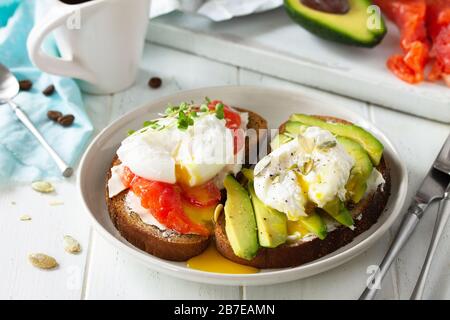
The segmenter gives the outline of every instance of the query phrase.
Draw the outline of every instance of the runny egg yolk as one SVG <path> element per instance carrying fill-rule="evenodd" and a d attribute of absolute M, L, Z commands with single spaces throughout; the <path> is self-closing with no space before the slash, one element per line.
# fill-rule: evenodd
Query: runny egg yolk
<path fill-rule="evenodd" d="M 204 252 L 199 255 L 192 258 L 187 261 L 187 267 L 194 269 L 209 272 L 221 273 L 232 274 L 247 274 L 256 273 L 260 271 L 252 267 L 239 264 L 227 259 L 220 254 L 212 243 Z"/>
<path fill-rule="evenodd" d="M 178 163 L 176 164 L 175 165 L 175 174 L 177 183 L 182 184 L 188 186 L 190 185 L 191 178 L 191 174 L 189 172 L 186 167 Z"/>
<path fill-rule="evenodd" d="M 309 127 L 305 132 L 280 146 L 258 162 L 255 167 L 256 174 L 254 179 L 255 193 L 266 205 L 286 214 L 289 220 L 297 220 L 301 217 L 307 216 L 310 202 L 320 209 L 337 196 L 342 200 L 345 196 L 346 191 L 345 187 L 355 161 L 338 142 L 331 132 L 315 127 Z M 322 147 L 329 144 L 331 147 Z"/>
<path fill-rule="evenodd" d="M 300 196 L 305 198 L 306 199 L 308 198 L 308 194 L 309 186 L 307 182 L 303 179 L 302 175 L 296 173 L 297 183 L 300 187 L 301 191 L 299 192 L 301 193 Z M 288 220 L 293 221 L 299 220 L 298 219 L 298 215 L 291 213 L 293 212 L 287 212 Z"/>
<path fill-rule="evenodd" d="M 297 182 L 301 188 L 303 193 L 307 196 L 309 189 L 309 184 L 303 179 L 302 175 L 296 172 Z"/>
<path fill-rule="evenodd" d="M 287 227 L 288 235 L 293 235 L 296 233 L 300 233 L 301 237 L 304 237 L 306 234 L 311 233 L 298 221 L 289 221 L 288 219 L 287 223 Z"/>
<path fill-rule="evenodd" d="M 180 162 L 175 164 L 175 175 L 176 183 L 186 186 L 191 187 L 199 186 L 211 180 L 215 177 L 225 168 L 226 164 L 218 163 L 182 163 Z"/>
<path fill-rule="evenodd" d="M 204 225 L 211 231 L 213 230 L 213 218 L 215 209 L 215 205 L 207 207 L 200 207 L 193 205 L 186 201 L 183 201 L 182 206 L 183 210 L 190 220 L 196 223 Z"/>

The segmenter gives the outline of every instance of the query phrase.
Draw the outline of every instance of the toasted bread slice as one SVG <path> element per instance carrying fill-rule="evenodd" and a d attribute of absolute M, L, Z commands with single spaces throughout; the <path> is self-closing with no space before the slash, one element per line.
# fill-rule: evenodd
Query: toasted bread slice
<path fill-rule="evenodd" d="M 129 211 L 125 204 L 125 199 L 130 190 L 126 190 L 111 198 L 108 195 L 108 187 L 107 182 L 111 176 L 111 170 L 108 170 L 106 177 L 106 201 L 110 217 L 115 226 L 124 238 L 137 247 L 155 256 L 165 259 L 175 261 L 184 261 L 199 254 L 206 249 L 210 241 L 211 237 L 202 236 L 190 234 L 184 235 L 171 231 L 163 231 L 152 225 L 145 224 L 137 214 Z M 247 127 L 257 130 L 263 129 L 267 129 L 267 121 L 256 113 L 244 109 L 234 108 L 241 112 L 247 112 L 249 116 L 249 121 Z M 120 160 L 116 156 L 113 160 L 111 167 L 120 164 Z M 246 151 L 250 148 L 248 140 L 246 142 Z M 262 139 L 262 132 L 259 138 Z"/>
<path fill-rule="evenodd" d="M 260 248 L 256 256 L 251 260 L 246 260 L 236 256 L 233 252 L 225 231 L 225 220 L 224 215 L 220 216 L 215 227 L 215 241 L 217 249 L 222 255 L 231 260 L 238 263 L 251 266 L 258 268 L 280 268 L 297 266 L 320 258 L 344 246 L 349 243 L 358 235 L 367 230 L 376 222 L 383 211 L 387 203 L 390 194 L 391 182 L 389 170 L 383 157 L 376 169 L 382 174 L 385 181 L 384 185 L 358 203 L 353 208 L 349 208 L 353 216 L 358 218 L 354 219 L 355 225 L 353 230 L 347 227 L 341 226 L 330 232 L 324 240 L 317 238 L 307 241 L 301 241 L 293 243 L 286 243 L 274 248 Z M 316 116 L 324 120 L 346 123 L 350 123 L 347 121 L 331 117 Z M 284 132 L 284 124 L 280 126 L 280 133 Z"/>

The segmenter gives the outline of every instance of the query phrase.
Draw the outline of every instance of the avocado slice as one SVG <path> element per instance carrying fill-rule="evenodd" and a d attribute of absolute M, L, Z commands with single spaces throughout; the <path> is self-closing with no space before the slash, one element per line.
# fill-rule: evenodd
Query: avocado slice
<path fill-rule="evenodd" d="M 337 221 L 343 225 L 349 227 L 353 225 L 354 223 L 353 219 L 350 213 L 341 200 L 337 198 L 335 198 L 335 199 L 326 204 L 322 209 L 331 216 Z"/>
<path fill-rule="evenodd" d="M 241 171 L 246 179 L 249 181 L 253 181 L 254 179 L 254 173 L 252 169 L 246 168 L 242 168 Z"/>
<path fill-rule="evenodd" d="M 345 44 L 366 47 L 373 47 L 380 43 L 387 31 L 385 23 L 381 15 L 371 11 L 369 7 L 373 3 L 369 0 L 348 0 L 349 10 L 345 13 L 331 13 L 313 9 L 311 6 L 305 5 L 305 1 L 299 0 L 284 0 L 285 9 L 290 17 L 297 23 L 313 34 L 325 39 Z M 372 21 L 377 23 L 373 23 L 373 27 L 369 26 Z"/>
<path fill-rule="evenodd" d="M 287 241 L 287 220 L 286 215 L 276 210 L 265 205 L 256 195 L 254 189 L 253 182 L 248 182 L 248 190 L 252 201 L 257 224 L 259 244 L 263 247 L 274 248 Z"/>
<path fill-rule="evenodd" d="M 365 149 L 374 165 L 377 166 L 381 159 L 384 148 L 383 144 L 370 133 L 358 126 L 351 124 L 338 123 L 326 122 L 313 116 L 302 114 L 292 114 L 289 121 L 293 121 L 300 122 L 296 125 L 316 126 L 329 131 L 335 135 L 348 138 L 357 142 Z M 290 126 L 294 126 L 292 123 Z"/>
<path fill-rule="evenodd" d="M 322 240 L 326 238 L 327 232 L 327 227 L 321 216 L 316 212 L 314 212 L 304 217 L 303 216 L 298 219 L 299 223 L 305 228 L 309 231 L 315 234 L 318 238 Z"/>
<path fill-rule="evenodd" d="M 252 204 L 248 193 L 244 187 L 240 185 L 233 176 L 227 175 L 224 180 L 224 184 L 227 194 L 227 199 L 224 206 L 225 222 L 226 223 L 225 228 L 228 239 L 235 255 L 247 260 L 251 260 L 256 254 L 259 248 L 257 233 L 257 228 Z"/>
<path fill-rule="evenodd" d="M 293 138 L 281 133 L 279 134 L 273 138 L 270 144 L 271 149 L 274 150 L 280 147 L 281 145 L 293 140 Z"/>
<path fill-rule="evenodd" d="M 291 133 L 289 134 L 297 135 L 302 134 L 306 131 L 309 126 L 301 123 L 292 121 L 288 121 L 284 126 L 286 132 Z"/>
<path fill-rule="evenodd" d="M 355 163 L 350 173 L 350 177 L 346 185 L 346 189 L 351 200 L 355 203 L 357 203 L 361 200 L 365 193 L 367 188 L 367 181 L 371 174 L 373 169 L 372 163 L 367 153 L 362 146 L 358 143 L 348 138 L 342 137 L 337 137 L 337 140 L 340 145 L 342 145 L 349 155 L 354 159 Z"/>

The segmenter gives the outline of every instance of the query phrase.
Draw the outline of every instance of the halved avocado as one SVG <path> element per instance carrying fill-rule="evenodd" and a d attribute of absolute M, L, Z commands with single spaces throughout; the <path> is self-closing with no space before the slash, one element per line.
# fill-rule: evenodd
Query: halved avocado
<path fill-rule="evenodd" d="M 348 0 L 349 11 L 342 13 L 330 13 L 314 9 L 310 6 L 304 4 L 308 1 L 296 0 L 284 0 L 285 7 L 288 14 L 294 21 L 312 33 L 322 38 L 340 43 L 364 47 L 373 47 L 380 43 L 387 31 L 385 23 L 379 12 L 376 13 L 369 8 L 373 3 L 369 0 Z"/>

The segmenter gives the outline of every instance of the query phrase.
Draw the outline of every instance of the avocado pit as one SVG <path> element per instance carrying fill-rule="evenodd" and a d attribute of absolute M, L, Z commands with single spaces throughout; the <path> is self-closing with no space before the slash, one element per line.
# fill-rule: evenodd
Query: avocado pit
<path fill-rule="evenodd" d="M 335 14 L 346 14 L 350 9 L 349 1 L 347 0 L 300 0 L 301 3 L 310 8 L 314 10 Z"/>

